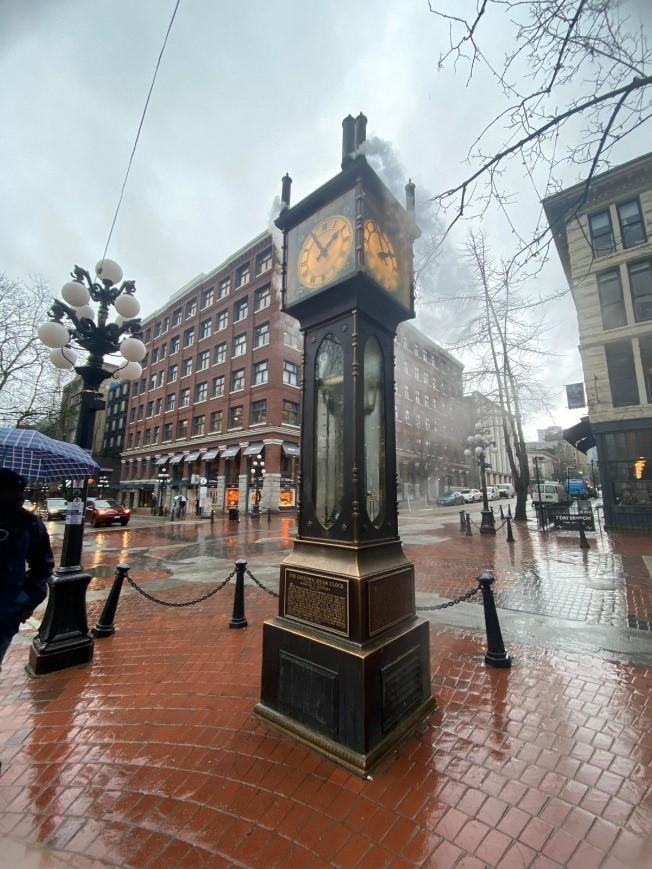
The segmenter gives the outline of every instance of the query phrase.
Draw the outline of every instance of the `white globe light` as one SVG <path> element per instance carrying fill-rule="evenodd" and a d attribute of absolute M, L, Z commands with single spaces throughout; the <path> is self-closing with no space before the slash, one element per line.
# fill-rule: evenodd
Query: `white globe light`
<path fill-rule="evenodd" d="M 48 321 L 40 326 L 38 330 L 38 337 L 45 346 L 51 348 L 60 348 L 66 345 L 69 340 L 69 334 L 67 329 L 62 323 L 55 321 Z"/>
<path fill-rule="evenodd" d="M 136 361 L 129 361 L 115 372 L 115 376 L 122 380 L 131 381 L 136 380 L 142 376 L 142 366 Z"/>
<path fill-rule="evenodd" d="M 122 315 L 118 314 L 115 318 L 114 321 L 116 325 L 120 326 L 124 323 L 125 319 Z"/>
<path fill-rule="evenodd" d="M 140 340 L 133 337 L 128 337 L 123 340 L 120 345 L 120 351 L 124 358 L 133 362 L 141 362 L 147 354 L 147 349 L 144 343 Z"/>
<path fill-rule="evenodd" d="M 76 310 L 76 314 L 79 319 L 87 319 L 94 320 L 95 316 L 95 311 L 91 305 L 84 305 Z"/>
<path fill-rule="evenodd" d="M 475 455 L 479 457 L 480 456 L 481 456 L 483 452 L 483 448 L 479 446 L 478 446 L 476 447 L 475 448 Z"/>
<path fill-rule="evenodd" d="M 76 360 L 76 355 L 74 351 L 68 348 L 57 348 L 50 351 L 50 359 L 53 365 L 58 368 L 64 370 L 69 370 L 73 368 Z"/>
<path fill-rule="evenodd" d="M 103 282 L 108 281 L 112 286 L 120 282 L 123 276 L 123 272 L 119 264 L 112 260 L 108 259 L 102 259 L 96 265 L 95 270 L 96 274 Z"/>
<path fill-rule="evenodd" d="M 464 450 L 464 454 L 465 456 L 470 457 L 472 456 L 472 451 L 468 448 Z"/>
<path fill-rule="evenodd" d="M 140 305 L 137 299 L 132 294 L 122 293 L 116 299 L 114 303 L 115 308 L 119 314 L 128 319 L 136 317 L 140 311 Z"/>
<path fill-rule="evenodd" d="M 81 307 L 87 305 L 90 300 L 90 294 L 87 288 L 81 283 L 77 281 L 69 281 L 61 288 L 61 294 L 64 300 L 73 307 Z"/>
<path fill-rule="evenodd" d="M 470 444 L 472 443 L 476 440 L 475 439 L 473 435 L 469 435 L 466 440 L 468 441 L 466 442 Z"/>

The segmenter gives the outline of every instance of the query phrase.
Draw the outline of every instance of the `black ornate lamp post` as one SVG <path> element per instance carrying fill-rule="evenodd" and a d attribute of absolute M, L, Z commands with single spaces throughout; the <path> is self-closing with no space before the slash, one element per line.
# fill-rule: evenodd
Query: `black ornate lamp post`
<path fill-rule="evenodd" d="M 99 495 L 103 496 L 108 488 L 110 487 L 110 483 L 107 475 L 103 473 L 99 476 L 96 486 Z"/>
<path fill-rule="evenodd" d="M 468 447 L 464 451 L 465 456 L 475 458 L 479 467 L 483 502 L 482 518 L 480 530 L 482 534 L 496 534 L 494 514 L 489 507 L 486 482 L 486 470 L 489 465 L 487 458 L 489 452 L 495 453 L 497 449 L 495 441 L 490 440 L 488 431 L 480 422 L 475 425 L 476 434 L 467 436 Z"/>
<path fill-rule="evenodd" d="M 254 490 L 254 501 L 251 512 L 255 516 L 260 515 L 260 508 L 261 492 L 264 482 L 264 478 L 266 473 L 264 460 L 260 454 L 257 454 L 252 462 L 251 471 L 250 470 L 251 477 L 250 481 L 251 485 Z"/>
<path fill-rule="evenodd" d="M 50 350 L 50 359 L 55 367 L 76 372 L 82 380 L 75 443 L 88 451 L 92 450 L 95 415 L 105 404 L 99 389 L 103 381 L 113 376 L 126 380 L 137 380 L 142 374 L 141 362 L 146 357 L 146 348 L 141 339 L 140 306 L 134 295 L 135 281 L 122 281 L 122 268 L 112 260 L 104 259 L 97 264 L 95 282 L 85 269 L 75 265 L 71 280 L 61 290 L 63 301 L 55 300 L 50 310 L 51 320 L 43 324 L 38 331 L 39 338 Z M 60 565 L 51 581 L 47 607 L 41 627 L 31 647 L 28 671 L 33 675 L 41 675 L 68 667 L 90 662 L 93 652 L 93 640 L 88 631 L 85 597 L 86 588 L 91 577 L 81 567 L 83 536 L 83 504 L 88 486 L 86 480 L 76 482 L 72 508 L 67 513 Z M 105 356 L 119 354 L 124 358 L 114 373 L 104 368 Z M 79 350 L 87 354 L 81 365 L 76 363 Z M 118 315 L 113 322 L 109 321 L 112 306 Z M 92 306 L 91 301 L 97 303 L 97 310 Z"/>
<path fill-rule="evenodd" d="M 164 515 L 164 503 L 166 490 L 169 479 L 169 472 L 167 466 L 164 466 L 159 469 L 158 476 L 159 489 L 158 494 L 158 499 L 159 515 Z"/>

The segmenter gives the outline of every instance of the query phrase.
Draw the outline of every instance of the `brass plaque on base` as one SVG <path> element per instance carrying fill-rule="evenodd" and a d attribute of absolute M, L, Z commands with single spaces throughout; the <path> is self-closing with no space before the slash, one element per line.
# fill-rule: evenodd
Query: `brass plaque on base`
<path fill-rule="evenodd" d="M 324 576 L 314 573 L 287 569 L 285 573 L 284 592 L 284 616 L 342 636 L 349 636 L 349 580 Z"/>

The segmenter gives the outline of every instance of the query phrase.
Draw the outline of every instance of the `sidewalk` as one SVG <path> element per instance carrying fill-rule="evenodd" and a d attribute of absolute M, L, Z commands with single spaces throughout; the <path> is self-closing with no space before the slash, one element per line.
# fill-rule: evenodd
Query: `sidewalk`
<path fill-rule="evenodd" d="M 232 597 L 230 587 L 199 606 L 168 611 L 133 594 L 126 595 L 118 612 L 119 633 L 97 643 L 93 666 L 31 681 L 24 673 L 25 644 L 11 648 L 0 681 L 0 830 L 3 852 L 15 866 L 234 866 L 449 867 L 479 869 L 484 866 L 586 869 L 650 865 L 652 821 L 652 668 L 640 665 L 650 647 L 651 584 L 644 556 L 652 554 L 651 538 L 591 538 L 592 550 L 582 552 L 572 534 L 544 538 L 515 525 L 516 542 L 459 535 L 453 520 L 419 515 L 405 527 L 406 550 L 417 566 L 418 603 L 428 605 L 464 593 L 480 570 L 493 565 L 497 573 L 496 596 L 513 669 L 493 671 L 485 666 L 481 606 L 465 604 L 431 614 L 432 685 L 439 709 L 370 780 L 358 779 L 256 721 L 251 712 L 260 692 L 261 622 L 275 613 L 277 601 L 251 585 L 246 586 L 248 630 L 229 631 Z M 143 570 L 154 544 L 176 556 L 180 568 L 193 556 L 224 558 L 261 549 L 248 531 L 233 542 L 192 540 L 190 528 L 176 544 L 147 529 L 137 535 L 144 563 L 137 580 L 171 600 L 186 600 L 223 577 L 215 573 L 197 582 L 172 572 L 163 580 L 159 561 Z M 95 620 L 119 551 L 97 544 L 92 563 L 99 575 L 88 621 Z M 593 630 L 623 641 L 617 655 L 605 644 L 587 652 Z M 580 651 L 574 646 L 576 632 L 587 632 Z M 255 574 L 263 563 L 248 555 Z"/>

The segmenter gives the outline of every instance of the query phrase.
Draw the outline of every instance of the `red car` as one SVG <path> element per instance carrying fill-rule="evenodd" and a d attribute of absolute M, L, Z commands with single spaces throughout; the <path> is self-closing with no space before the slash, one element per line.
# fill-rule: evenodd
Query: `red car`
<path fill-rule="evenodd" d="M 109 499 L 105 500 L 93 499 L 88 499 L 86 505 L 85 515 L 86 521 L 92 523 L 94 527 L 99 527 L 103 525 L 110 525 L 115 522 L 119 522 L 123 527 L 128 524 L 130 517 L 130 510 L 117 502 Z"/>

